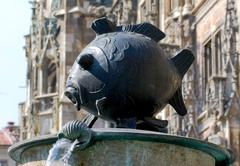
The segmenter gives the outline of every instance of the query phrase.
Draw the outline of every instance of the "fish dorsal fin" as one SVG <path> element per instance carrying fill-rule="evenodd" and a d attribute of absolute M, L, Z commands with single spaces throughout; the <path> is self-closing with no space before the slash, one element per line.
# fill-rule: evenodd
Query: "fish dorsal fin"
<path fill-rule="evenodd" d="M 97 19 L 92 23 L 91 27 L 95 32 L 98 35 L 102 34 L 107 33 L 113 32 L 115 30 L 116 26 L 115 24 L 105 17 Z"/>
<path fill-rule="evenodd" d="M 133 32 L 141 34 L 146 36 L 152 39 L 157 42 L 158 42 L 165 37 L 165 33 L 164 33 L 156 27 L 153 25 L 149 23 L 144 23 L 133 25 L 127 25 L 117 26 L 111 21 L 105 17 L 97 19 L 92 23 L 91 27 L 95 32 L 98 35 L 106 33 L 117 32 Z"/>
<path fill-rule="evenodd" d="M 122 27 L 122 31 L 127 32 L 133 32 L 145 35 L 145 36 L 149 37 L 155 41 L 158 42 L 165 37 L 165 33 L 164 33 L 156 27 L 149 23 L 145 23 L 147 22 L 139 24 L 133 25 L 123 25 Z"/>
<path fill-rule="evenodd" d="M 170 98 L 169 103 L 175 110 L 179 115 L 183 116 L 187 114 L 187 110 L 183 100 L 181 89 L 180 87 L 175 93 L 171 99 Z"/>
<path fill-rule="evenodd" d="M 171 59 L 171 60 L 177 69 L 177 70 L 181 77 L 185 76 L 184 75 L 187 71 L 193 62 L 195 58 L 194 57 L 191 51 L 187 49 L 184 49 L 180 51 L 177 55 L 172 58 Z"/>

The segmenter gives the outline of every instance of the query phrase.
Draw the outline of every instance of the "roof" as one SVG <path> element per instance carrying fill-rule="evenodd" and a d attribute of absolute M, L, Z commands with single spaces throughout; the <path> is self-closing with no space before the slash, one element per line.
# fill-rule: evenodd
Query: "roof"
<path fill-rule="evenodd" d="M 0 145 L 12 145 L 13 143 L 13 141 L 12 141 L 10 136 L 8 135 L 9 134 L 4 131 L 0 131 Z"/>
<path fill-rule="evenodd" d="M 0 131 L 0 146 L 3 145 L 9 145 L 7 146 L 11 145 L 19 140 L 19 127 L 14 125 L 14 122 L 8 122 L 8 125 L 4 128 L 1 130 Z"/>

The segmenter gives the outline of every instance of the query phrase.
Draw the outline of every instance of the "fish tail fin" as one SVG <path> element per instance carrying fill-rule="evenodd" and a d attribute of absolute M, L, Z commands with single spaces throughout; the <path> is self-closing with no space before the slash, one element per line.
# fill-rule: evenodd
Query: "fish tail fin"
<path fill-rule="evenodd" d="M 177 69 L 177 70 L 181 77 L 185 76 L 184 75 L 187 71 L 193 62 L 195 58 L 194 57 L 194 56 L 191 51 L 187 49 L 184 49 L 180 51 L 177 55 L 172 58 L 171 59 L 171 60 Z"/>
<path fill-rule="evenodd" d="M 171 99 L 170 98 L 169 103 L 175 110 L 179 115 L 183 116 L 187 114 L 187 110 L 183 100 L 181 89 L 180 87 L 175 93 Z"/>
<path fill-rule="evenodd" d="M 191 51 L 187 49 L 184 49 L 180 51 L 175 57 L 171 58 L 172 63 L 174 64 L 177 70 L 177 71 L 181 77 L 183 77 L 193 62 L 195 58 Z M 173 96 L 169 101 L 169 103 L 175 110 L 179 115 L 183 116 L 187 114 L 187 110 L 185 105 L 184 102 L 182 94 L 181 87 L 175 92 L 175 93 Z"/>

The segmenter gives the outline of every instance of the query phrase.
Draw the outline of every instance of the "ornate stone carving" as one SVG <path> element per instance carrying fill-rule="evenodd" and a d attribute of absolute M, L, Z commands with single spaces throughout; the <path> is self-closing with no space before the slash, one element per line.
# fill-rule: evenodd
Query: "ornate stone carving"
<path fill-rule="evenodd" d="M 117 23 L 118 25 L 123 24 L 131 24 L 136 23 L 136 4 L 137 6 L 136 0 L 126 0 L 122 1 L 118 0 L 113 4 L 113 6 L 110 13 L 113 13 L 116 17 Z"/>
<path fill-rule="evenodd" d="M 52 13 L 53 12 L 62 8 L 62 5 L 63 1 L 61 0 L 52 0 L 51 9 Z"/>

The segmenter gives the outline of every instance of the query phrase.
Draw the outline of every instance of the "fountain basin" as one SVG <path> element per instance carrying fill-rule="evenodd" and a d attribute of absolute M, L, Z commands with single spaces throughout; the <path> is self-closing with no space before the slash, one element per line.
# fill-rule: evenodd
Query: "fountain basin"
<path fill-rule="evenodd" d="M 143 166 L 147 165 L 156 166 L 160 165 L 163 166 L 175 165 L 182 166 L 227 166 L 231 164 L 231 157 L 228 151 L 219 147 L 219 146 L 200 140 L 178 136 L 148 131 L 131 129 L 123 129 L 116 128 L 112 129 L 91 129 L 93 132 L 90 144 L 86 148 L 73 153 L 75 166 L 136 166 Z M 52 146 L 58 139 L 56 135 L 49 135 L 23 141 L 13 145 L 9 149 L 9 156 L 22 166 L 34 165 L 35 166 L 44 166 L 48 156 L 48 152 Z"/>

